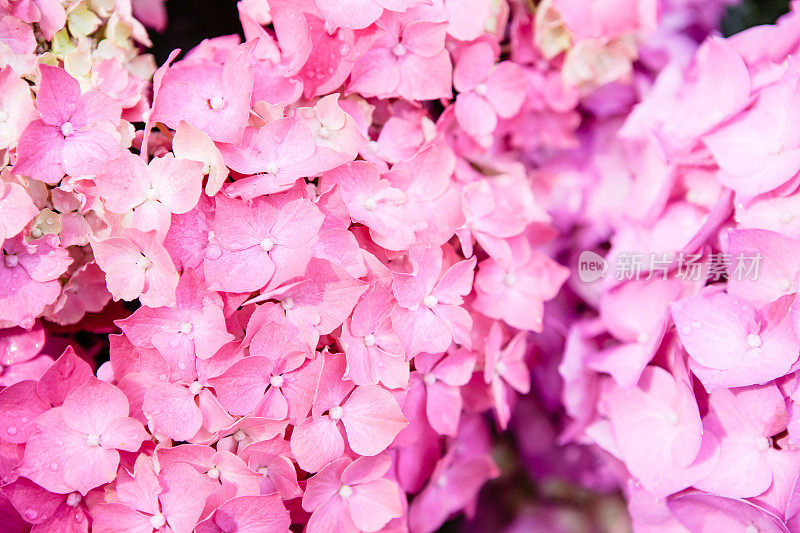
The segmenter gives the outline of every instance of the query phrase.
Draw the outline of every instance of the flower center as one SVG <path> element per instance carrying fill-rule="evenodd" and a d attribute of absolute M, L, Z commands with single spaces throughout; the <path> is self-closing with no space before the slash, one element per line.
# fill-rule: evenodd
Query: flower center
<path fill-rule="evenodd" d="M 792 284 L 790 280 L 785 278 L 780 282 L 780 289 L 785 292 L 790 290 L 792 288 Z"/>
<path fill-rule="evenodd" d="M 509 287 L 513 286 L 517 283 L 517 279 L 514 273 L 507 273 L 504 277 L 504 284 Z"/>
<path fill-rule="evenodd" d="M 770 446 L 770 442 L 768 438 L 766 437 L 759 437 L 756 441 L 756 446 L 759 451 L 763 451 L 767 450 Z"/>
<path fill-rule="evenodd" d="M 274 243 L 271 239 L 267 237 L 262 240 L 259 244 L 259 245 L 264 251 L 268 252 L 274 247 Z"/>
<path fill-rule="evenodd" d="M 215 466 L 214 465 L 211 469 L 206 472 L 206 474 L 209 478 L 213 479 L 217 479 L 220 477 L 220 473 L 219 469 Z"/>
<path fill-rule="evenodd" d="M 474 89 L 475 93 L 479 95 L 484 96 L 487 94 L 487 87 L 485 83 L 479 83 Z"/>
<path fill-rule="evenodd" d="M 753 348 L 757 348 L 761 346 L 762 345 L 762 341 L 761 337 L 757 334 L 752 333 L 754 334 L 749 334 L 747 337 L 747 343 L 749 347 Z"/>
<path fill-rule="evenodd" d="M 435 307 L 438 303 L 438 298 L 431 294 L 429 294 L 423 299 L 423 303 L 426 307 L 431 308 Z"/>
<path fill-rule="evenodd" d="M 4 263 L 6 267 L 10 268 L 14 268 L 15 267 L 19 264 L 19 260 L 18 256 L 14 255 L 7 255 L 4 259 Z"/>
<path fill-rule="evenodd" d="M 291 297 L 287 297 L 281 301 L 281 307 L 285 310 L 289 310 L 293 308 L 294 307 L 294 303 L 292 298 Z"/>
<path fill-rule="evenodd" d="M 146 195 L 146 199 L 149 201 L 154 201 L 158 200 L 158 192 L 152 187 L 147 190 Z"/>
<path fill-rule="evenodd" d="M 679 421 L 679 417 L 677 413 L 674 411 L 670 411 L 666 414 L 666 418 L 669 423 L 673 425 L 677 425 Z"/>
<path fill-rule="evenodd" d="M 318 136 L 321 138 L 326 139 L 330 137 L 330 131 L 327 127 L 323 126 L 322 125 L 318 131 Z"/>
<path fill-rule="evenodd" d="M 71 507 L 77 507 L 82 499 L 81 495 L 77 492 L 73 492 L 68 495 L 66 500 L 66 504 Z"/>
<path fill-rule="evenodd" d="M 423 375 L 422 380 L 425 385 L 429 386 L 433 385 L 436 381 L 436 376 L 431 373 L 430 373 Z"/>
<path fill-rule="evenodd" d="M 60 129 L 63 136 L 67 137 L 73 134 L 75 130 L 73 126 L 70 122 L 66 122 L 62 124 Z"/>
<path fill-rule="evenodd" d="M 344 499 L 347 499 L 352 495 L 353 491 L 352 487 L 351 487 L 347 485 L 342 485 L 339 490 L 338 492 L 340 496 Z"/>
<path fill-rule="evenodd" d="M 185 322 L 180 324 L 180 326 L 179 330 L 181 334 L 187 335 L 191 333 L 193 329 L 193 325 L 189 322 Z"/>
<path fill-rule="evenodd" d="M 239 442 L 243 440 L 247 437 L 246 433 L 240 429 L 238 429 L 232 436 L 233 440 Z"/>
<path fill-rule="evenodd" d="M 392 52 L 396 57 L 401 57 L 405 55 L 407 51 L 404 45 L 400 43 L 398 43 L 392 48 Z"/>
<path fill-rule="evenodd" d="M 163 527 L 166 523 L 165 517 L 160 512 L 150 518 L 150 523 L 154 529 L 159 529 Z"/>
<path fill-rule="evenodd" d="M 371 333 L 364 336 L 363 339 L 365 346 L 370 347 L 376 344 L 375 336 Z"/>
<path fill-rule="evenodd" d="M 194 381 L 189 385 L 188 389 L 192 394 L 196 396 L 197 395 L 202 391 L 203 387 L 199 382 L 200 381 Z"/>
<path fill-rule="evenodd" d="M 499 361 L 495 366 L 495 373 L 498 375 L 503 375 L 506 371 L 507 369 L 505 364 L 503 361 Z"/>
<path fill-rule="evenodd" d="M 332 420 L 336 421 L 342 418 L 343 412 L 343 411 L 342 407 L 337 405 L 337 406 L 332 407 L 329 412 L 329 415 Z"/>
<path fill-rule="evenodd" d="M 274 174 L 273 175 L 277 173 L 279 169 L 277 163 L 273 161 L 271 161 L 266 164 L 265 169 L 266 173 L 270 174 Z"/>
<path fill-rule="evenodd" d="M 284 377 L 281 375 L 275 375 L 270 378 L 270 385 L 274 387 L 279 388 L 284 384 Z"/>
<path fill-rule="evenodd" d="M 368 198 L 364 201 L 363 206 L 365 210 L 371 211 L 377 208 L 377 203 L 375 199 L 371 198 Z"/>
<path fill-rule="evenodd" d="M 89 447 L 95 447 L 99 445 L 100 440 L 100 436 L 97 434 L 89 434 L 86 441 Z"/>
<path fill-rule="evenodd" d="M 209 99 L 208 102 L 209 107 L 213 110 L 219 110 L 225 108 L 225 102 L 223 97 L 219 96 L 216 96 Z"/>

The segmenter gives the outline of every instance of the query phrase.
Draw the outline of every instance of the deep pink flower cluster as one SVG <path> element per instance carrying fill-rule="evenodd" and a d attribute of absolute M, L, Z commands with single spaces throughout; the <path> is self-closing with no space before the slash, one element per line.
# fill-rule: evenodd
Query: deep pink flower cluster
<path fill-rule="evenodd" d="M 729 38 L 709 37 L 687 61 L 676 58 L 664 66 L 652 83 L 644 83 L 646 96 L 627 116 L 601 117 L 581 149 L 541 170 L 559 187 L 578 195 L 583 202 L 579 213 L 564 203 L 550 209 L 558 222 L 573 231 L 562 243 L 578 271 L 580 252 L 591 251 L 605 257 L 609 271 L 598 282 L 571 278 L 572 293 L 558 303 L 562 313 L 574 308 L 577 295 L 584 310 L 578 320 L 571 316 L 560 372 L 563 379 L 563 403 L 571 419 L 560 439 L 597 446 L 624 490 L 635 531 L 800 531 L 797 484 L 800 473 L 797 393 L 800 345 L 797 299 L 800 281 L 797 178 L 800 165 L 796 127 L 800 73 L 800 5 L 793 3 L 791 12 L 773 26 L 756 27 Z M 579 186 L 564 169 L 580 174 Z"/>
<path fill-rule="evenodd" d="M 543 113 L 529 88 L 569 92 L 553 73 L 545 80 L 528 61 L 501 60 L 501 41 L 509 24 L 509 4 L 491 1 L 244 1 L 239 6 L 246 42 L 233 35 L 209 40 L 155 72 L 150 99 L 134 44 L 119 36 L 144 34 L 123 4 L 108 14 L 84 4 L 64 11 L 59 1 L 0 2 L 8 32 L 0 36 L 14 54 L 0 74 L 3 167 L 0 194 L 0 337 L 3 360 L 0 425 L 3 522 L 38 531 L 286 531 L 292 522 L 312 531 L 436 530 L 450 515 L 472 507 L 477 491 L 499 472 L 491 457 L 487 412 L 505 429 L 517 394 L 529 392 L 529 334 L 543 329 L 543 303 L 556 295 L 569 272 L 542 251 L 556 233 L 532 192 L 525 166 L 515 161 L 514 119 Z M 112 301 L 137 302 L 109 338 L 110 360 L 95 370 L 77 341 L 64 350 L 46 337 L 60 326 L 103 334 L 112 328 L 99 314 Z M 526 6 L 514 3 L 516 29 L 534 21 Z M 137 2 L 138 10 L 158 10 L 159 2 Z M 47 30 L 50 11 L 60 15 Z"/>

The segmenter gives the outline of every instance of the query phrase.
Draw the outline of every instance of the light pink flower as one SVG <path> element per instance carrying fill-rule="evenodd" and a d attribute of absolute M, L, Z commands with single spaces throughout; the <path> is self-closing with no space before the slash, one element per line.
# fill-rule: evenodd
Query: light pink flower
<path fill-rule="evenodd" d="M 472 319 L 468 312 L 462 307 L 463 299 L 471 290 L 476 259 L 472 258 L 451 265 L 445 269 L 442 250 L 431 246 L 415 246 L 410 253 L 411 273 L 397 272 L 392 274 L 393 282 L 392 289 L 398 303 L 392 314 L 392 323 L 405 348 L 408 357 L 423 352 L 437 354 L 445 351 L 453 341 L 469 348 Z"/>
<path fill-rule="evenodd" d="M 508 61 L 496 63 L 496 55 L 492 45 L 485 41 L 480 41 L 462 50 L 454 72 L 454 86 L 459 92 L 455 106 L 455 116 L 460 126 L 475 137 L 490 135 L 497 126 L 498 118 L 511 119 L 521 108 L 526 95 L 526 80 L 523 70 L 515 63 Z"/>
<path fill-rule="evenodd" d="M 40 64 L 41 82 L 36 98 L 36 106 L 42 118 L 32 121 L 21 135 L 17 149 L 18 157 L 13 171 L 51 184 L 59 182 L 64 175 L 77 176 L 97 173 L 105 162 L 114 157 L 119 149 L 119 144 L 112 133 L 120 118 L 121 108 L 118 102 L 99 92 L 93 91 L 81 94 L 79 83 L 62 69 Z"/>
<path fill-rule="evenodd" d="M 29 437 L 26 446 L 26 453 L 20 468 L 20 474 L 53 492 L 62 493 L 77 491 L 84 495 L 93 488 L 114 480 L 119 462 L 119 449 L 135 453 L 147 436 L 140 422 L 128 417 L 128 402 L 123 393 L 112 385 L 96 380 L 91 380 L 73 391 L 66 397 L 62 406 L 51 409 L 37 418 L 36 427 Z"/>
<path fill-rule="evenodd" d="M 400 97 L 410 100 L 428 100 L 451 97 L 452 63 L 444 45 L 448 23 L 435 20 L 415 19 L 405 20 L 400 16 L 389 13 L 383 16 L 375 25 L 381 30 L 371 49 L 360 57 L 355 63 L 351 74 L 350 91 L 359 93 L 366 97 Z"/>
<path fill-rule="evenodd" d="M 168 253 L 152 231 L 145 233 L 132 229 L 127 229 L 118 237 L 113 237 L 103 240 L 92 240 L 92 248 L 97 264 L 106 274 L 106 281 L 108 288 L 115 300 L 121 299 L 130 301 L 139 298 L 142 303 L 155 308 L 174 304 L 179 277 Z"/>
<path fill-rule="evenodd" d="M 309 479 L 307 488 L 303 496 L 302 505 L 305 510 L 312 513 L 307 526 L 309 533 L 329 531 L 334 529 L 346 532 L 372 532 L 381 530 L 391 519 L 402 517 L 401 492 L 397 483 L 384 477 L 391 467 L 391 461 L 388 455 L 381 454 L 374 457 L 361 457 L 353 461 L 347 458 L 342 458 L 331 463 Z"/>

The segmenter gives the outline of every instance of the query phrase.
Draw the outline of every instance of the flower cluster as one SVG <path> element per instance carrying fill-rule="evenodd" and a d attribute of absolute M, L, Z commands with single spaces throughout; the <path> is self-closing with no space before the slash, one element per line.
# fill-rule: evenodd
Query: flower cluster
<path fill-rule="evenodd" d="M 502 2 L 357 1 L 240 1 L 244 43 L 235 35 L 206 40 L 176 62 L 177 52 L 153 75 L 150 57 L 138 54 L 148 39 L 129 4 L 33 0 L 3 4 L 1 43 L 9 49 L 0 79 L 3 167 L 0 194 L 0 341 L 3 369 L 0 397 L 0 436 L 3 521 L 43 531 L 284 531 L 294 522 L 314 531 L 436 530 L 452 514 L 471 509 L 479 488 L 499 472 L 490 454 L 490 412 L 498 428 L 506 428 L 517 394 L 529 392 L 529 333 L 543 330 L 544 302 L 554 297 L 569 274 L 545 252 L 556 232 L 533 194 L 526 166 L 514 160 L 527 135 L 516 126 L 545 113 L 532 88 L 558 99 L 572 91 L 556 74 L 539 75 L 534 58 L 513 60 L 502 49 L 506 31 L 529 32 L 534 18 L 527 5 Z M 109 360 L 98 367 L 76 340 L 86 332 L 108 336 Z M 135 2 L 148 25 L 162 25 L 160 2 Z M 57 340 L 64 331 L 76 332 L 68 347 Z"/>
<path fill-rule="evenodd" d="M 574 312 L 577 296 L 584 311 L 570 325 L 559 370 L 563 380 L 562 401 L 571 419 L 561 439 L 597 445 L 624 491 L 636 531 L 797 531 L 800 526 L 796 487 L 800 471 L 797 394 L 800 345 L 797 299 L 800 272 L 797 261 L 800 250 L 798 175 L 800 164 L 796 127 L 800 81 L 800 17 L 797 5 L 774 26 L 755 27 L 727 39 L 709 37 L 687 61 L 676 58 L 665 65 L 645 90 L 646 94 L 628 115 L 607 120 L 569 161 L 590 160 L 582 173 L 583 213 L 569 212 L 565 204 L 556 219 L 573 230 L 563 243 L 571 264 L 577 266 L 580 251 L 591 250 L 610 261 L 632 252 L 656 255 L 674 266 L 656 271 L 645 266 L 637 280 L 610 276 L 590 284 L 573 277 L 570 294 L 558 303 L 565 312 Z M 704 275 L 689 278 L 680 272 L 681 259 L 692 255 Z M 720 257 L 729 262 L 727 270 L 709 271 Z M 737 271 L 742 258 L 750 259 L 751 272 Z M 569 188 L 564 174 L 554 180 Z"/>

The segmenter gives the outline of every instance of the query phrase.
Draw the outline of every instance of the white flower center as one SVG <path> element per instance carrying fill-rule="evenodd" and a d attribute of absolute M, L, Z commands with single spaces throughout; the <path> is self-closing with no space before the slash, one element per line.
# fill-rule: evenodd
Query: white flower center
<path fill-rule="evenodd" d="M 781 222 L 787 224 L 792 221 L 794 217 L 791 213 L 785 212 L 781 214 L 780 218 Z"/>
<path fill-rule="evenodd" d="M 430 294 L 423 299 L 423 303 L 426 307 L 431 308 L 435 307 L 438 303 L 438 300 L 434 295 Z"/>
<path fill-rule="evenodd" d="M 745 532 L 746 533 L 759 533 L 760 529 L 759 531 L 758 527 L 753 524 L 750 524 L 746 527 Z"/>
<path fill-rule="evenodd" d="M 392 48 L 392 52 L 395 56 L 400 57 L 404 56 L 405 55 L 407 51 L 404 45 L 400 43 L 398 43 Z"/>
<path fill-rule="evenodd" d="M 329 415 L 332 420 L 336 421 L 342 418 L 343 412 L 343 411 L 342 407 L 337 405 L 337 406 L 332 407 L 329 411 Z"/>
<path fill-rule="evenodd" d="M 679 417 L 677 413 L 674 411 L 670 411 L 666 414 L 666 418 L 669 423 L 673 425 L 677 425 L 679 421 Z"/>
<path fill-rule="evenodd" d="M 209 107 L 214 110 L 219 110 L 225 108 L 225 102 L 223 97 L 219 96 L 216 96 L 209 99 L 208 102 Z"/>
<path fill-rule="evenodd" d="M 73 126 L 70 122 L 66 122 L 62 124 L 60 129 L 63 136 L 67 137 L 73 134 L 75 130 Z"/>
<path fill-rule="evenodd" d="M 637 336 L 637 343 L 641 344 L 645 344 L 648 340 L 649 336 L 646 332 L 639 332 Z"/>
<path fill-rule="evenodd" d="M 371 333 L 364 336 L 363 339 L 365 346 L 370 347 L 376 344 L 375 336 Z"/>
<path fill-rule="evenodd" d="M 507 369 L 505 364 L 503 361 L 499 361 L 495 366 L 495 373 L 498 375 L 503 375 L 506 371 Z"/>
<path fill-rule="evenodd" d="M 279 169 L 277 163 L 273 161 L 271 161 L 266 164 L 265 169 L 266 173 L 270 174 L 274 174 L 273 175 L 277 173 Z"/>
<path fill-rule="evenodd" d="M 377 204 L 376 200 L 370 197 L 365 200 L 363 204 L 364 209 L 371 211 L 377 208 Z"/>
<path fill-rule="evenodd" d="M 749 347 L 754 348 L 759 348 L 762 344 L 762 338 L 757 334 L 753 333 L 748 335 L 746 341 Z"/>
<path fill-rule="evenodd" d="M 74 508 L 78 506 L 82 499 L 81 495 L 77 492 L 72 492 L 67 496 L 66 503 L 69 506 Z"/>
<path fill-rule="evenodd" d="M 285 310 L 289 310 L 293 308 L 294 307 L 294 303 L 292 298 L 291 297 L 287 297 L 281 301 L 281 307 Z"/>
<path fill-rule="evenodd" d="M 284 384 L 284 377 L 281 375 L 275 375 L 270 378 L 270 385 L 274 387 L 279 388 Z"/>
<path fill-rule="evenodd" d="M 271 239 L 267 237 L 262 240 L 259 244 L 259 245 L 263 250 L 268 252 L 274 247 L 274 243 Z"/>
<path fill-rule="evenodd" d="M 188 389 L 192 394 L 196 396 L 197 395 L 202 391 L 203 387 L 199 381 L 194 381 L 189 385 Z"/>
<path fill-rule="evenodd" d="M 4 263 L 6 267 L 11 268 L 12 268 L 16 267 L 19 263 L 19 258 L 15 255 L 7 255 L 4 259 Z"/>
<path fill-rule="evenodd" d="M 154 529 L 159 529 L 163 527 L 166 523 L 165 517 L 160 512 L 150 518 L 150 523 Z"/>
<path fill-rule="evenodd" d="M 429 386 L 433 385 L 436 381 L 436 376 L 431 373 L 430 373 L 423 375 L 422 380 L 425 385 Z"/>
<path fill-rule="evenodd" d="M 479 95 L 484 96 L 487 94 L 487 87 L 485 83 L 479 83 L 474 89 L 475 93 Z"/>
<path fill-rule="evenodd" d="M 517 283 L 517 279 L 514 273 L 507 273 L 504 277 L 504 284 L 510 287 L 513 286 Z"/>
<path fill-rule="evenodd" d="M 149 201 L 154 201 L 158 200 L 158 193 L 155 189 L 151 187 L 146 192 L 146 199 Z"/>
<path fill-rule="evenodd" d="M 763 451 L 767 450 L 770 446 L 770 442 L 768 438 L 766 437 L 759 437 L 756 441 L 756 447 L 759 451 Z"/>
<path fill-rule="evenodd" d="M 780 289 L 783 291 L 788 291 L 792 288 L 792 284 L 790 280 L 785 278 L 780 282 Z"/>
<path fill-rule="evenodd" d="M 100 436 L 97 434 L 90 434 L 89 436 L 88 434 L 86 441 L 88 446 L 91 447 L 95 447 L 99 445 L 100 440 Z"/>
<path fill-rule="evenodd" d="M 256 469 L 257 473 L 266 475 L 269 471 L 267 466 L 261 466 Z"/>
<path fill-rule="evenodd" d="M 180 333 L 186 335 L 190 334 L 193 330 L 193 326 L 190 322 L 185 322 L 180 324 L 180 328 L 179 329 Z"/>
<path fill-rule="evenodd" d="M 243 430 L 239 429 L 232 435 L 233 440 L 239 442 L 243 440 L 247 437 L 247 435 Z"/>
<path fill-rule="evenodd" d="M 347 485 L 342 485 L 339 490 L 338 492 L 340 496 L 344 499 L 348 499 L 352 495 L 353 491 L 352 487 L 351 487 Z"/>
<path fill-rule="evenodd" d="M 209 478 L 213 479 L 217 479 L 220 477 L 220 473 L 219 469 L 215 466 L 214 465 L 211 469 L 206 472 L 206 474 Z"/>

